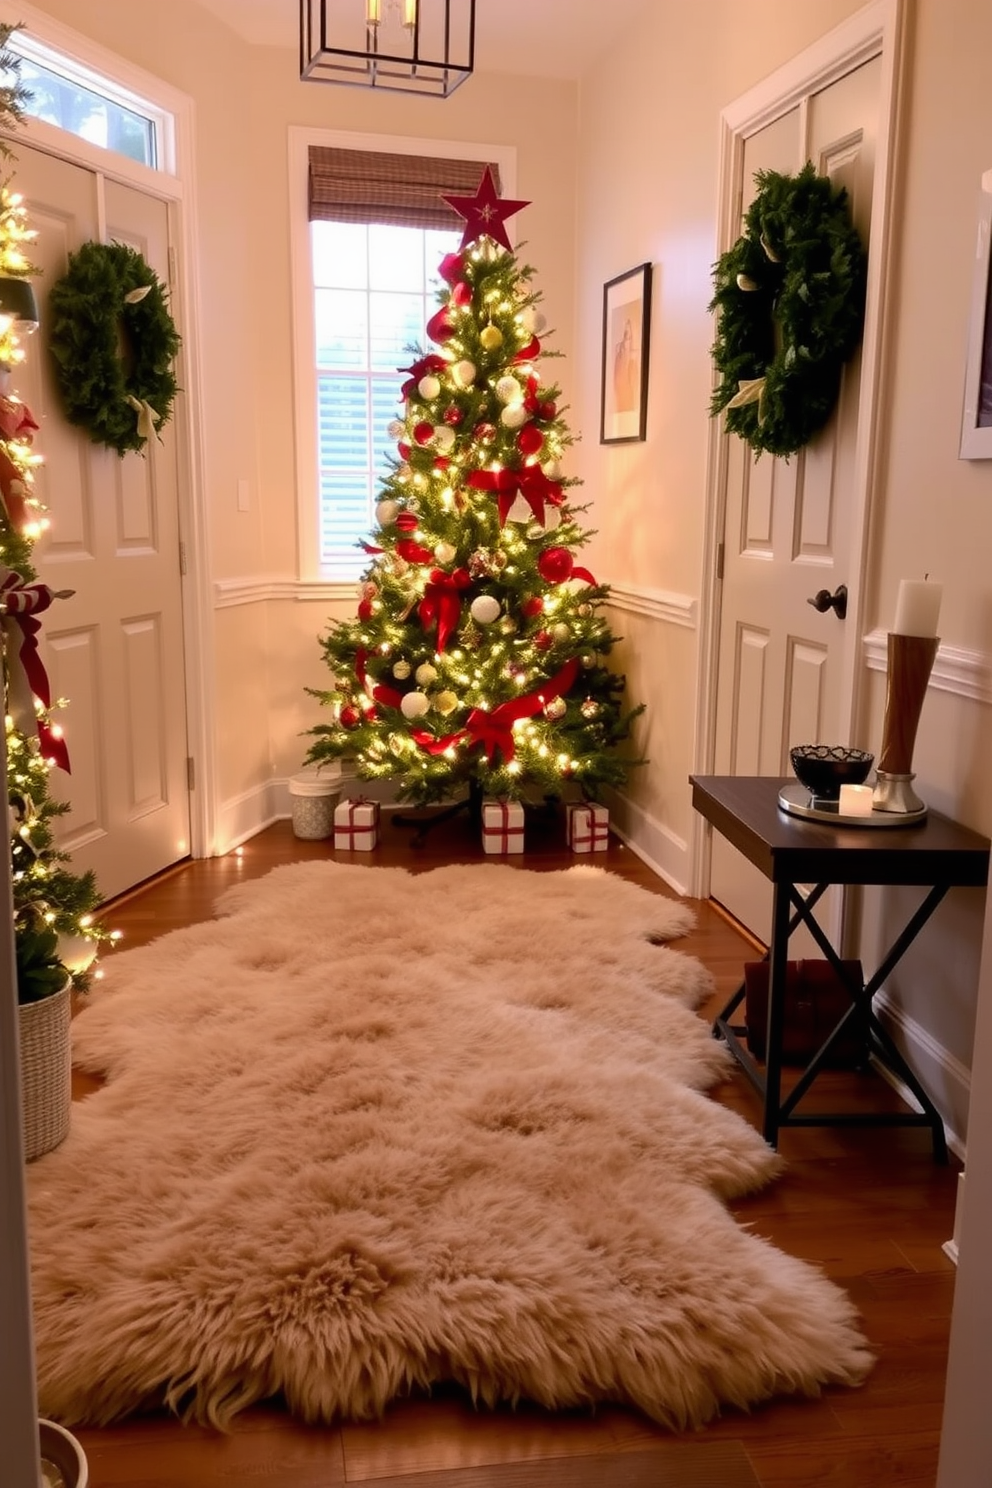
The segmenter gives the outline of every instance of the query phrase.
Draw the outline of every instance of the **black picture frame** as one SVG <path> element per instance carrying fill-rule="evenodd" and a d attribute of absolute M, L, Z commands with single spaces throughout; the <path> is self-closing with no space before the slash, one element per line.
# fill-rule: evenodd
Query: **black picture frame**
<path fill-rule="evenodd" d="M 648 261 L 610 280 L 604 285 L 601 393 L 601 417 L 600 444 L 610 444 L 643 441 L 646 437 L 652 266 Z"/>
<path fill-rule="evenodd" d="M 990 242 L 992 238 L 992 170 L 984 174 L 980 195 L 969 326 L 969 337 L 959 459 L 992 459 L 992 278 L 990 274 Z"/>

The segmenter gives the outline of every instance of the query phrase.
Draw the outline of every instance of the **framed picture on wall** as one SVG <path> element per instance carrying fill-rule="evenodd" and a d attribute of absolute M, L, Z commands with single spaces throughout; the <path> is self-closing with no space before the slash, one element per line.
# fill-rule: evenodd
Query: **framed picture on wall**
<path fill-rule="evenodd" d="M 990 237 L 992 233 L 992 169 L 984 173 L 980 198 L 973 278 L 963 414 L 959 456 L 964 459 L 992 458 L 992 285 L 990 281 Z"/>
<path fill-rule="evenodd" d="M 651 282 L 651 263 L 645 263 L 605 283 L 604 288 L 601 415 L 600 443 L 606 444 L 645 440 L 646 434 Z"/>

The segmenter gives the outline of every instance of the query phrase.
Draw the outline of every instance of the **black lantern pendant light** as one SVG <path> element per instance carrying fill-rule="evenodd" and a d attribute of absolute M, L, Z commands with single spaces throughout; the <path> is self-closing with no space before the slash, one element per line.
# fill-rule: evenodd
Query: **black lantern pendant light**
<path fill-rule="evenodd" d="M 445 98 L 472 74 L 474 64 L 475 0 L 300 0 L 300 79 L 376 88 Z"/>

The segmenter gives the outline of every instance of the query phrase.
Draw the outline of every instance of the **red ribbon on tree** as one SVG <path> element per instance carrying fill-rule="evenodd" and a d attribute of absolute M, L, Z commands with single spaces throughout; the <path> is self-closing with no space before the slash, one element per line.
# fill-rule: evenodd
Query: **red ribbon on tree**
<path fill-rule="evenodd" d="M 5 440 L 19 438 L 30 444 L 34 433 L 40 427 L 25 404 L 13 397 L 0 397 L 0 434 Z"/>
<path fill-rule="evenodd" d="M 460 253 L 448 253 L 441 260 L 438 271 L 441 277 L 450 285 L 460 276 L 464 266 L 464 259 Z"/>
<path fill-rule="evenodd" d="M 464 730 L 438 738 L 422 730 L 411 730 L 411 737 L 423 750 L 433 756 L 438 756 L 442 754 L 449 748 L 457 746 L 467 735 Z"/>
<path fill-rule="evenodd" d="M 35 696 L 47 711 L 51 706 L 50 684 L 38 649 L 37 635 L 42 626 L 35 616 L 49 607 L 55 598 L 69 597 L 73 591 L 53 591 L 45 584 L 25 582 L 20 574 L 10 568 L 0 568 L 0 611 L 5 642 L 8 682 L 7 708 L 22 734 L 37 736 L 45 759 L 52 760 L 69 774 L 70 769 L 68 752 L 64 739 L 43 720 L 38 719 L 34 705 Z"/>
<path fill-rule="evenodd" d="M 524 497 L 538 521 L 544 526 L 544 510 L 546 501 L 558 507 L 564 501 L 564 491 L 561 483 L 549 481 L 539 465 L 525 465 L 520 470 L 504 469 L 497 471 L 475 471 L 468 477 L 467 484 L 473 488 L 496 493 L 500 527 L 504 526 L 510 509 L 518 492 Z"/>
<path fill-rule="evenodd" d="M 395 552 L 406 561 L 412 564 L 423 564 L 433 561 L 433 552 L 410 538 L 399 539 L 395 544 Z"/>
<path fill-rule="evenodd" d="M 446 341 L 453 335 L 455 328 L 450 318 L 448 308 L 445 306 L 438 310 L 427 322 L 425 327 L 427 336 L 433 341 L 439 343 Z"/>
<path fill-rule="evenodd" d="M 458 569 L 450 574 L 434 568 L 419 607 L 418 614 L 424 629 L 429 629 L 436 619 L 437 623 L 437 652 L 443 652 L 460 619 L 461 609 L 460 593 L 471 585 L 471 577 L 466 569 Z"/>
<path fill-rule="evenodd" d="M 4 450 L 0 447 L 0 493 L 5 511 L 12 526 L 19 533 L 23 532 L 29 520 L 29 510 L 27 504 L 27 490 L 22 472 Z"/>
<path fill-rule="evenodd" d="M 407 399 L 418 389 L 419 381 L 429 373 L 433 374 L 445 369 L 448 365 L 445 359 L 437 354 L 428 354 L 414 362 L 411 366 L 398 369 L 409 374 L 408 379 L 401 385 L 400 394 L 402 398 Z"/>
<path fill-rule="evenodd" d="M 401 703 L 402 695 L 398 690 L 386 684 L 373 682 L 370 686 L 366 670 L 368 652 L 363 648 L 359 648 L 356 653 L 355 664 L 355 672 L 362 691 L 384 705 L 398 709 Z"/>
<path fill-rule="evenodd" d="M 517 363 L 534 360 L 541 353 L 541 343 L 535 335 L 528 344 L 516 352 L 512 359 L 512 363 Z"/>
<path fill-rule="evenodd" d="M 513 724 L 521 719 L 534 716 L 541 711 L 550 700 L 568 692 L 575 681 L 580 665 L 578 658 L 573 658 L 536 692 L 499 704 L 492 712 L 476 709 L 469 715 L 465 731 L 475 743 L 481 743 L 488 763 L 492 763 L 494 754 L 498 749 L 507 764 L 514 758 L 515 748 L 512 731 Z"/>

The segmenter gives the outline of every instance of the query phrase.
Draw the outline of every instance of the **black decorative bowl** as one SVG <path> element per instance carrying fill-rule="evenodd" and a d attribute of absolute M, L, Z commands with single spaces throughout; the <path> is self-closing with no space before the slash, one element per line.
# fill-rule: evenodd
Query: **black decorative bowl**
<path fill-rule="evenodd" d="M 789 752 L 796 777 L 816 798 L 834 801 L 838 800 L 841 784 L 864 784 L 874 762 L 874 754 L 855 748 L 815 744 L 796 746 Z"/>

